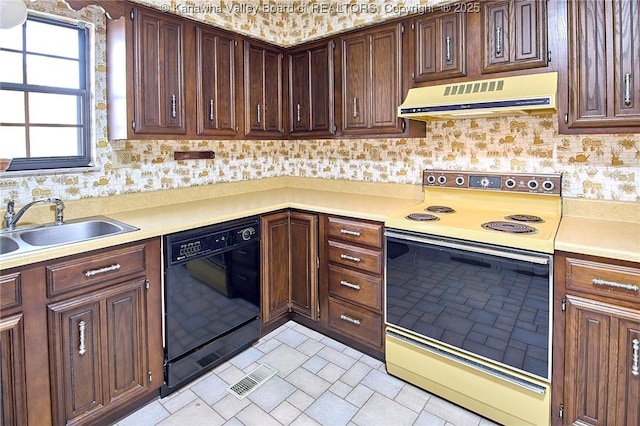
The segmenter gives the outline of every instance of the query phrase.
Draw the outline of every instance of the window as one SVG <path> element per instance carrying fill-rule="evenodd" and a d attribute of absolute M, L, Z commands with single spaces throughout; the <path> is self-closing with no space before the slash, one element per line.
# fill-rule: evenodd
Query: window
<path fill-rule="evenodd" d="M 91 126 L 92 114 L 91 97 L 90 31 L 83 23 L 30 14 L 24 24 L 13 28 L 0 30 L 0 114 L 0 158 L 13 158 L 10 170 L 32 170 L 89 166 L 91 160 L 92 135 Z"/>

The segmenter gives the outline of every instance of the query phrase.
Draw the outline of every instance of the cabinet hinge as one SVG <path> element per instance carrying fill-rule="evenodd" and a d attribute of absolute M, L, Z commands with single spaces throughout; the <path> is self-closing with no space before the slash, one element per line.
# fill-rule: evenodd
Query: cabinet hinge
<path fill-rule="evenodd" d="M 566 311 L 566 298 L 563 298 L 561 301 L 561 311 L 564 312 Z"/>
<path fill-rule="evenodd" d="M 131 9 L 130 14 L 130 18 L 133 22 L 134 18 L 134 9 Z"/>
<path fill-rule="evenodd" d="M 316 259 L 317 269 L 321 268 L 320 267 L 320 260 L 318 256 Z"/>
<path fill-rule="evenodd" d="M 150 286 L 150 284 L 148 278 L 145 278 L 145 289 L 148 290 L 149 290 Z"/>
<path fill-rule="evenodd" d="M 401 127 L 403 133 L 406 129 L 406 120 L 404 119 L 402 119 L 402 122 Z"/>
<path fill-rule="evenodd" d="M 568 113 L 565 113 L 564 116 L 564 120 L 565 124 L 568 124 L 569 116 L 568 118 Z"/>
<path fill-rule="evenodd" d="M 132 130 L 134 130 L 135 132 L 136 127 L 136 123 L 137 122 L 133 121 L 131 123 Z"/>
<path fill-rule="evenodd" d="M 292 306 L 293 306 L 292 302 L 287 302 L 288 311 L 291 312 L 292 310 Z"/>
<path fill-rule="evenodd" d="M 334 40 L 332 40 L 331 43 L 331 49 L 335 49 L 335 47 L 336 45 Z"/>
<path fill-rule="evenodd" d="M 564 412 L 564 408 L 563 404 L 560 404 L 559 407 L 559 412 L 558 414 L 559 418 L 563 418 Z"/>
<path fill-rule="evenodd" d="M 149 370 L 148 375 L 148 379 L 149 383 L 151 383 L 153 379 L 152 373 Z"/>
<path fill-rule="evenodd" d="M 234 40 L 234 47 L 237 47 L 237 40 Z"/>
<path fill-rule="evenodd" d="M 405 28 L 404 24 L 401 24 L 400 26 L 401 30 L 401 34 L 404 34 L 405 32 Z"/>
<path fill-rule="evenodd" d="M 551 52 L 549 49 L 547 59 L 548 63 L 551 63 Z"/>
<path fill-rule="evenodd" d="M 412 79 L 415 79 L 415 72 L 413 72 L 411 73 Z"/>
<path fill-rule="evenodd" d="M 414 31 L 415 31 L 415 23 L 412 23 L 411 26 L 411 30 Z"/>

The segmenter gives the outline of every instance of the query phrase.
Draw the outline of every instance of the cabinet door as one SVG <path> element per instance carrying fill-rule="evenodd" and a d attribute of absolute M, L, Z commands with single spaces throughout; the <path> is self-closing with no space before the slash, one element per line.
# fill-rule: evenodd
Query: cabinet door
<path fill-rule="evenodd" d="M 368 114 L 369 108 L 369 98 L 366 93 L 371 93 L 370 89 L 369 74 L 370 70 L 369 41 L 369 36 L 360 34 L 359 35 L 346 37 L 342 39 L 342 82 L 343 86 L 342 109 L 342 128 L 343 132 L 347 133 L 352 130 L 366 129 L 369 125 Z"/>
<path fill-rule="evenodd" d="M 483 25 L 483 44 L 484 56 L 482 73 L 499 72 L 547 66 L 547 0 L 502 0 L 482 3 Z"/>
<path fill-rule="evenodd" d="M 370 102 L 371 114 L 370 126 L 377 132 L 396 132 L 401 131 L 400 121 L 397 116 L 397 108 L 401 103 L 401 77 L 402 73 L 400 65 L 401 43 L 401 27 L 397 25 L 383 29 L 374 31 L 370 36 L 371 49 L 370 47 L 371 57 L 370 61 L 371 67 L 371 80 L 370 85 L 372 98 Z"/>
<path fill-rule="evenodd" d="M 415 82 L 420 82 L 464 76 L 466 75 L 465 59 L 465 19 L 463 13 L 457 13 L 440 17 L 431 17 L 427 16 L 416 20 L 413 25 L 415 33 L 415 67 L 413 77 Z"/>
<path fill-rule="evenodd" d="M 0 403 L 0 424 L 7 426 L 19 426 L 27 424 L 27 406 L 24 343 L 24 321 L 22 313 L 0 319 L 0 393 L 2 397 Z"/>
<path fill-rule="evenodd" d="M 614 84 L 613 91 L 614 95 L 613 116 L 625 123 L 633 121 L 636 126 L 640 126 L 640 1 L 617 0 L 613 2 L 613 56 Z"/>
<path fill-rule="evenodd" d="M 145 10 L 135 9 L 134 16 L 134 73 L 137 77 L 134 81 L 134 129 L 136 133 L 159 134 L 186 134 L 183 70 L 183 50 L 184 24 L 177 19 Z"/>
<path fill-rule="evenodd" d="M 198 135 L 211 135 L 234 136 L 237 130 L 236 115 L 236 77 L 235 58 L 236 42 L 234 38 L 227 34 L 196 26 L 196 49 L 197 73 L 196 77 L 197 91 L 196 95 L 197 121 L 197 129 Z"/>
<path fill-rule="evenodd" d="M 290 134 L 309 131 L 311 127 L 310 118 L 311 111 L 310 82 L 310 52 L 306 50 L 305 51 L 293 53 L 289 55 L 290 101 Z"/>
<path fill-rule="evenodd" d="M 289 264 L 289 213 L 285 211 L 261 217 L 261 293 L 261 314 L 263 323 L 267 323 L 288 312 L 289 306 L 290 269 Z"/>
<path fill-rule="evenodd" d="M 264 107 L 264 53 L 262 49 L 253 46 L 248 41 L 244 41 L 244 54 L 245 60 L 244 64 L 245 104 L 245 133 L 250 134 L 263 131 L 264 127 L 263 111 Z"/>
<path fill-rule="evenodd" d="M 616 413 L 616 420 L 615 424 L 622 425 L 640 425 L 640 420 L 640 310 L 634 318 L 626 319 L 621 319 L 617 339 L 619 343 L 617 362 L 613 365 L 617 366 L 617 396 L 615 405 Z"/>
<path fill-rule="evenodd" d="M 318 320 L 318 219 L 317 215 L 298 212 L 291 212 L 290 219 L 290 243 L 291 287 L 290 294 L 292 310 L 314 320 Z"/>

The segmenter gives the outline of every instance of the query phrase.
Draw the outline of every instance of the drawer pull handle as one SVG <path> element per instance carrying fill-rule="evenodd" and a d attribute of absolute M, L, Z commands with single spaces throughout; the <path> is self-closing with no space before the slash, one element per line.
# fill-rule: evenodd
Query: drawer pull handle
<path fill-rule="evenodd" d="M 362 260 L 358 257 L 352 256 L 345 254 L 341 254 L 340 257 L 341 259 L 346 260 L 352 261 L 358 263 Z"/>
<path fill-rule="evenodd" d="M 633 353 L 632 358 L 632 373 L 635 377 L 636 376 L 640 375 L 640 369 L 639 365 L 640 359 L 640 340 L 638 339 L 633 339 L 632 342 Z"/>
<path fill-rule="evenodd" d="M 79 335 L 79 346 L 78 351 L 79 355 L 83 355 L 86 353 L 85 338 L 85 334 L 86 324 L 84 320 L 82 320 L 78 323 Z"/>
<path fill-rule="evenodd" d="M 176 118 L 177 114 L 177 108 L 176 95 L 171 94 L 171 118 Z"/>
<path fill-rule="evenodd" d="M 361 321 L 357 319 L 352 318 L 344 314 L 341 314 L 340 318 L 341 320 L 349 322 L 355 325 L 360 325 Z"/>
<path fill-rule="evenodd" d="M 499 26 L 497 26 L 495 32 L 495 55 L 500 56 L 502 52 L 502 28 Z"/>
<path fill-rule="evenodd" d="M 451 50 L 451 38 L 452 37 L 448 36 L 446 38 L 446 62 L 451 62 L 452 57 Z"/>
<path fill-rule="evenodd" d="M 351 288 L 356 290 L 360 290 L 361 288 L 361 286 L 356 284 L 351 283 L 345 280 L 341 280 L 340 283 L 343 286 Z"/>
<path fill-rule="evenodd" d="M 629 73 L 625 73 L 624 76 L 624 103 L 627 107 L 631 105 L 631 74 Z"/>
<path fill-rule="evenodd" d="M 342 234 L 350 235 L 358 237 L 362 234 L 358 231 L 354 231 L 345 229 L 341 229 L 340 232 Z"/>
<path fill-rule="evenodd" d="M 211 99 L 209 101 L 209 119 L 210 121 L 214 121 L 214 101 L 215 100 Z"/>
<path fill-rule="evenodd" d="M 358 116 L 358 102 L 357 97 L 354 97 L 353 100 L 353 118 L 357 118 Z"/>
<path fill-rule="evenodd" d="M 121 268 L 121 264 L 113 264 L 113 265 L 105 267 L 99 269 L 89 270 L 85 271 L 84 275 L 88 278 L 101 274 L 109 272 L 117 271 Z"/>
<path fill-rule="evenodd" d="M 639 289 L 638 285 L 624 283 L 620 283 L 613 281 L 609 281 L 596 278 L 592 278 L 592 282 L 594 285 L 611 287 L 616 288 L 637 292 Z"/>

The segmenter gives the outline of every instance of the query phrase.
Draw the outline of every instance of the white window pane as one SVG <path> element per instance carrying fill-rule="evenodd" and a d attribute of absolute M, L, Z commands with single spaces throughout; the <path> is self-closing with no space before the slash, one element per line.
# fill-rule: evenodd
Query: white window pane
<path fill-rule="evenodd" d="M 31 55 L 27 55 L 27 83 L 30 84 L 48 86 L 70 88 L 79 89 L 79 66 L 77 61 L 73 60 L 68 60 L 56 59 Z"/>
<path fill-rule="evenodd" d="M 0 29 L 0 47 L 17 50 L 22 50 L 22 26 L 16 26 L 9 29 Z"/>
<path fill-rule="evenodd" d="M 78 58 L 78 33 L 76 29 L 47 24 L 34 21 L 27 21 L 27 32 L 26 39 L 28 52 L 40 53 L 71 58 Z"/>
<path fill-rule="evenodd" d="M 31 157 L 56 157 L 75 156 L 79 155 L 78 150 L 78 128 L 58 128 L 36 127 L 30 127 L 30 137 Z"/>
<path fill-rule="evenodd" d="M 20 53 L 6 52 L 2 51 L 0 54 L 0 81 L 21 84 L 23 83 L 22 54 Z"/>
<path fill-rule="evenodd" d="M 66 124 L 70 125 L 81 124 L 81 118 L 78 117 L 79 111 L 79 97 L 72 95 L 68 95 L 41 93 L 29 93 L 29 121 L 33 124 Z"/>
<path fill-rule="evenodd" d="M 0 122 L 5 123 L 18 123 L 25 124 L 24 107 L 24 92 L 1 90 L 0 93 Z"/>
<path fill-rule="evenodd" d="M 26 157 L 25 127 L 16 127 L 0 126 L 0 158 L 11 158 Z"/>

